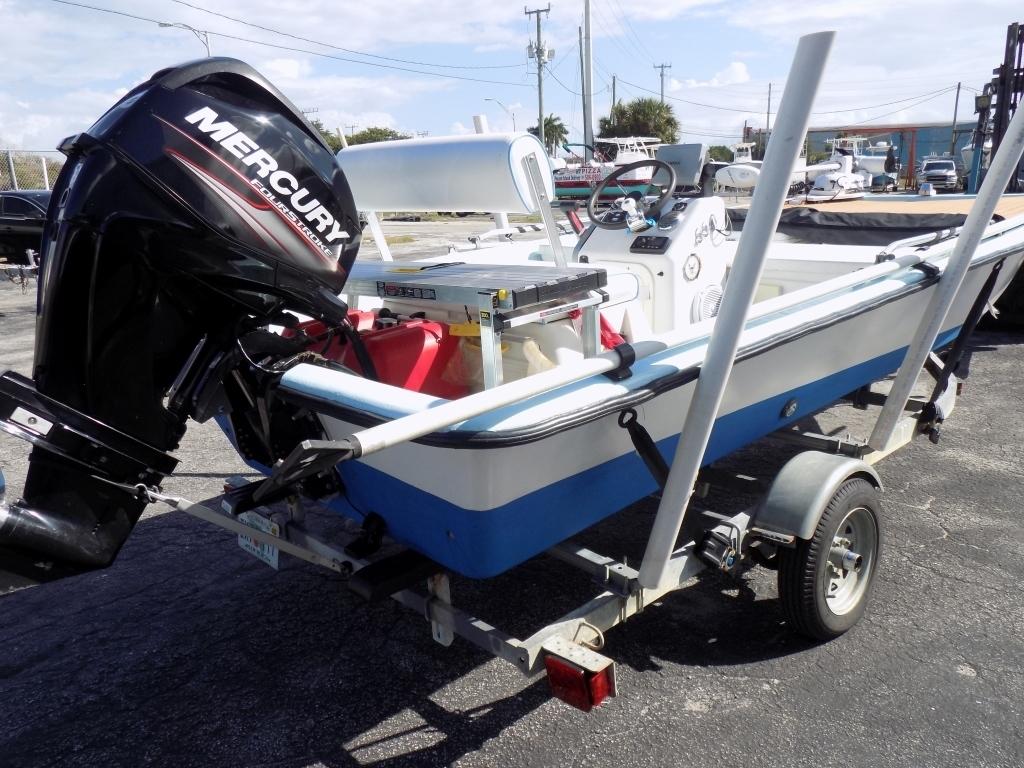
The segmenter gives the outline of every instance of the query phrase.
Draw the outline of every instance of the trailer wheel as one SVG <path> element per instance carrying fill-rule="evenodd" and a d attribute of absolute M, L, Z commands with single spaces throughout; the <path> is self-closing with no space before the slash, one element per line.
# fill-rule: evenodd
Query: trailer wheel
<path fill-rule="evenodd" d="M 778 587 L 781 601 L 789 618 L 800 633 L 817 640 L 830 640 L 841 635 L 854 626 L 864 613 L 877 567 L 881 544 L 881 508 L 878 490 L 867 480 L 856 476 L 844 482 L 829 501 L 810 540 L 799 540 L 796 548 L 779 550 Z"/>

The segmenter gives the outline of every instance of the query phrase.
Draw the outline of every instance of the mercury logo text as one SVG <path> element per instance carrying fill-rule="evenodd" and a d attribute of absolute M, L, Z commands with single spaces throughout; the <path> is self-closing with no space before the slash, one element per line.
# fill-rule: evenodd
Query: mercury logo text
<path fill-rule="evenodd" d="M 301 187 L 295 176 L 287 170 L 280 169 L 276 160 L 253 140 L 229 121 L 219 121 L 219 115 L 209 107 L 204 107 L 184 117 L 186 122 L 196 126 L 200 132 L 208 135 L 251 170 L 255 169 L 256 177 L 250 179 L 250 183 L 272 204 L 288 217 L 292 222 L 300 226 L 312 240 L 329 253 L 323 242 L 330 244 L 348 237 L 348 233 L 339 224 L 331 213 L 307 188 Z M 313 227 L 323 240 L 311 231 Z M 287 202 L 277 198 L 280 194 Z"/>

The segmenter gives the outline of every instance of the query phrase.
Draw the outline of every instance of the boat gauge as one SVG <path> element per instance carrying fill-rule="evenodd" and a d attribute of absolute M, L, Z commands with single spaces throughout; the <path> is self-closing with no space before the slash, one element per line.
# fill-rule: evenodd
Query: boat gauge
<path fill-rule="evenodd" d="M 696 253 L 691 253 L 684 263 L 683 268 L 684 277 L 689 281 L 696 280 L 700 273 L 701 269 L 701 262 Z"/>

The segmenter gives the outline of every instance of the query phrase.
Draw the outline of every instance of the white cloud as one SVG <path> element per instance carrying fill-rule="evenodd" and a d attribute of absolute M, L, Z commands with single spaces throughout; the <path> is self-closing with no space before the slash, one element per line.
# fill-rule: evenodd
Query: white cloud
<path fill-rule="evenodd" d="M 257 68 L 271 81 L 286 80 L 296 80 L 300 78 L 309 76 L 312 72 L 312 66 L 308 59 L 276 58 L 265 62 Z"/>
<path fill-rule="evenodd" d="M 619 74 L 620 99 L 644 95 L 658 86 L 650 61 L 673 61 L 668 93 L 697 102 L 743 109 L 742 113 L 676 103 L 682 124 L 721 133 L 738 132 L 745 115 L 764 117 L 768 82 L 773 84 L 773 111 L 799 34 L 828 28 L 840 30 L 815 111 L 812 123 L 949 119 L 952 111 L 952 93 L 913 107 L 914 101 L 879 106 L 958 82 L 978 88 L 1001 58 L 1006 21 L 1019 15 L 1019 0 L 983 0 L 978 13 L 968 14 L 950 0 L 905 0 L 896 7 L 888 0 L 838 0 L 815 4 L 800 0 L 668 0 L 642 4 L 622 1 L 593 4 L 598 108 L 606 111 L 611 74 Z M 159 21 L 178 22 L 210 31 L 213 53 L 251 62 L 301 108 L 318 108 L 317 117 L 328 127 L 381 125 L 407 131 L 447 132 L 456 117 L 469 126 L 469 115 L 486 109 L 493 130 L 511 130 L 511 116 L 483 99 L 498 98 L 514 112 L 520 130 L 535 121 L 535 93 L 523 53 L 534 28 L 519 6 L 500 0 L 369 0 L 342 6 L 334 0 L 220 0 L 210 7 L 222 14 L 311 40 L 289 38 L 165 0 L 106 0 L 101 5 Z M 0 87 L 0 142 L 46 147 L 90 125 L 122 92 L 161 68 L 201 56 L 205 48 L 189 31 L 37 0 L 0 0 L 0 28 L 19 30 L 5 38 L 5 78 Z M 582 120 L 574 80 L 577 34 L 583 0 L 559 0 L 543 23 L 545 41 L 559 50 L 557 75 L 568 87 L 548 79 L 545 84 L 545 110 L 559 114 L 577 138 Z M 512 65 L 507 69 L 432 69 L 471 80 L 447 80 L 406 70 L 426 70 L 421 61 L 477 66 Z M 353 63 L 356 58 L 403 69 L 374 68 Z M 331 46 L 338 46 L 381 56 L 371 60 Z M 970 90 L 961 100 L 961 120 L 970 109 Z M 253 43 L 224 37 L 220 32 L 261 42 Z M 931 55 L 937 40 L 941 40 L 941 55 Z"/>
<path fill-rule="evenodd" d="M 724 0 L 661 0 L 655 3 L 632 3 L 628 5 L 629 13 L 637 18 L 648 20 L 664 20 L 671 19 L 694 12 L 704 11 L 711 7 L 724 5 Z"/>
<path fill-rule="evenodd" d="M 674 92 L 686 89 L 716 87 L 735 85 L 749 82 L 751 78 L 745 62 L 732 62 L 724 69 L 716 73 L 708 81 L 699 81 L 694 79 L 678 80 L 671 77 L 669 90 Z"/>

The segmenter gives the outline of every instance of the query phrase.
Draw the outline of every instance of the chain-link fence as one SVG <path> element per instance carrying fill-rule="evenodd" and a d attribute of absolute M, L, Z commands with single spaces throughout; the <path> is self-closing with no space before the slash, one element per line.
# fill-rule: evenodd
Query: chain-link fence
<path fill-rule="evenodd" d="M 0 190 L 34 190 L 51 189 L 66 158 L 58 151 L 37 151 L 0 149 Z"/>

